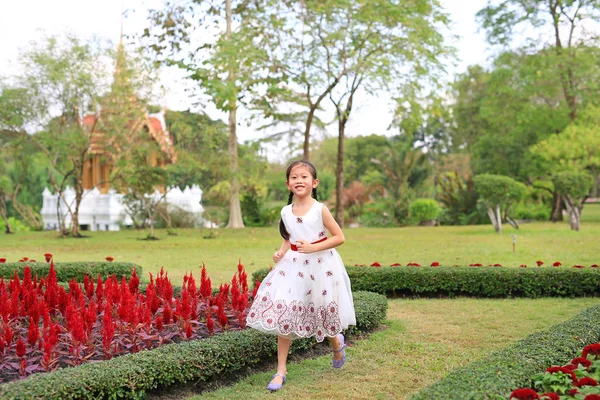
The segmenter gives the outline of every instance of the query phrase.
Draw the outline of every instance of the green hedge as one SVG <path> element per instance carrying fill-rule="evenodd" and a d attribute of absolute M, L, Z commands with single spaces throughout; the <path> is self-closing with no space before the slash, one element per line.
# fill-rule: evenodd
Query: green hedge
<path fill-rule="evenodd" d="M 207 381 L 215 379 L 225 372 L 230 373 L 255 365 L 270 359 L 275 360 L 277 349 L 275 337 L 250 329 L 240 331 L 222 333 L 207 339 L 168 345 L 152 350 L 132 354 L 101 362 L 86 364 L 78 367 L 62 369 L 51 373 L 34 374 L 26 379 L 0 385 L 0 399 L 25 399 L 36 398 L 53 399 L 106 398 L 142 398 L 151 390 L 161 386 L 192 381 Z M 354 293 L 358 327 L 354 331 L 375 328 L 385 317 L 387 303 L 385 297 L 372 293 Z M 313 339 L 293 340 L 292 351 L 296 351 L 314 346 L 317 342 Z"/>
<path fill-rule="evenodd" d="M 600 337 L 600 305 L 587 309 L 568 321 L 554 326 L 544 331 L 535 333 L 520 341 L 479 361 L 470 364 L 464 367 L 454 370 L 442 380 L 412 396 L 411 400 L 445 399 L 452 400 L 506 399 L 514 389 L 525 387 L 531 387 L 531 376 L 544 371 L 549 367 L 555 365 L 563 365 L 580 354 L 583 347 L 588 344 L 597 342 Z"/>
<path fill-rule="evenodd" d="M 99 273 L 103 279 L 114 274 L 119 279 L 123 277 L 129 278 L 132 274 L 135 267 L 138 277 L 143 277 L 143 271 L 141 266 L 132 263 L 118 262 L 58 262 L 54 264 L 59 282 L 67 282 L 74 278 L 79 282 L 83 282 L 84 275 L 95 278 Z M 15 270 L 21 279 L 23 276 L 23 270 L 27 265 L 31 270 L 32 276 L 43 277 L 48 275 L 50 264 L 45 262 L 18 262 L 0 264 L 0 278 L 8 279 L 13 277 Z"/>
<path fill-rule="evenodd" d="M 547 297 L 573 297 L 596 296 L 600 293 L 600 270 L 593 268 L 578 269 L 567 267 L 517 268 L 495 267 L 355 267 L 347 266 L 346 269 L 350 278 L 353 290 L 364 290 L 392 296 L 470 296 L 484 298 L 511 297 L 526 297 L 530 298 Z M 253 283 L 258 277 L 262 280 L 269 270 L 261 269 L 253 274 Z"/>

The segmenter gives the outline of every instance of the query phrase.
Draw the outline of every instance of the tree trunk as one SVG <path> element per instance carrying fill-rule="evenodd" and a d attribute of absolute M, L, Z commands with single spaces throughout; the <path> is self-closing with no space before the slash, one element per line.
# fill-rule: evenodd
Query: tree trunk
<path fill-rule="evenodd" d="M 487 208 L 488 215 L 494 227 L 494 228 L 497 233 L 501 233 L 502 231 L 502 227 L 500 211 L 500 207 L 498 206 L 497 206 L 495 211 L 491 206 Z"/>
<path fill-rule="evenodd" d="M 240 228 L 244 228 L 240 201 L 239 196 L 238 165 L 238 150 L 236 128 L 236 104 L 237 100 L 233 95 L 229 100 L 229 142 L 228 149 L 230 165 L 230 172 L 232 177 L 230 182 L 231 186 L 230 191 L 230 210 L 229 221 L 227 227 L 236 229 Z M 232 11 L 231 8 L 231 0 L 226 0 L 226 34 L 227 40 L 231 40 Z M 234 69 L 230 67 L 228 78 L 229 83 L 233 84 L 235 77 Z"/>
<path fill-rule="evenodd" d="M 76 189 L 75 204 L 75 209 L 72 213 L 72 226 L 71 231 L 72 237 L 81 237 L 79 229 L 79 222 L 78 218 L 79 214 L 79 210 L 82 200 L 83 194 L 83 190 L 81 187 Z"/>
<path fill-rule="evenodd" d="M 345 127 L 347 120 L 346 118 L 340 118 L 338 124 L 338 149 L 336 171 L 336 201 L 335 218 L 341 228 L 344 228 L 344 203 L 343 199 L 344 189 L 344 174 L 343 172 L 344 168 L 343 164 L 344 158 L 344 147 Z"/>
<path fill-rule="evenodd" d="M 580 231 L 580 220 L 582 205 L 581 207 L 574 203 L 571 197 L 568 194 L 565 198 L 565 205 L 569 215 L 570 225 L 571 229 L 575 231 Z"/>
<path fill-rule="evenodd" d="M 552 209 L 550 219 L 550 221 L 554 222 L 558 222 L 563 221 L 563 216 L 562 212 L 564 208 L 562 196 L 554 192 L 553 195 Z"/>
<path fill-rule="evenodd" d="M 303 149 L 303 158 L 309 162 L 310 156 L 310 133 L 312 122 L 314 118 L 314 114 L 318 105 L 313 105 L 310 109 L 307 118 L 305 129 Z"/>
<path fill-rule="evenodd" d="M 5 233 L 8 234 L 12 234 L 13 232 L 11 227 L 9 221 L 7 213 L 7 209 L 5 201 L 0 196 L 0 213 L 2 216 L 5 222 Z"/>

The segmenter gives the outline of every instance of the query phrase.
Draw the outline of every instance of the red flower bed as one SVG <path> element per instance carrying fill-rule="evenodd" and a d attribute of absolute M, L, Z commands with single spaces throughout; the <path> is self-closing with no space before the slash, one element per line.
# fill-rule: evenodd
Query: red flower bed
<path fill-rule="evenodd" d="M 139 292 L 139 279 L 135 271 L 128 281 L 123 278 L 120 282 L 113 276 L 103 282 L 100 276 L 96 279 L 85 277 L 83 284 L 73 281 L 69 282 L 69 293 L 57 283 L 56 272 L 52 261 L 48 276 L 39 280 L 31 278 L 31 270 L 26 266 L 22 282 L 16 275 L 8 282 L 0 278 L 0 382 L 6 382 L 38 372 L 50 371 L 91 361 L 109 359 L 116 356 L 154 348 L 164 344 L 208 337 L 219 331 L 243 329 L 249 305 L 249 297 L 246 272 L 240 263 L 231 283 L 221 285 L 219 294 L 213 297 L 211 283 L 203 265 L 199 291 L 193 276 L 185 274 L 181 297 L 173 298 L 173 288 L 167 275 L 162 269 L 156 278 L 150 274 L 150 281 L 145 294 Z"/>

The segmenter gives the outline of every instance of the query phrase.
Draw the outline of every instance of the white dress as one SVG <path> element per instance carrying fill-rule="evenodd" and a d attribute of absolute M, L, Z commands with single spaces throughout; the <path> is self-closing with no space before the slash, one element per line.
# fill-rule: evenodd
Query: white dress
<path fill-rule="evenodd" d="M 351 325 L 356 325 L 356 320 L 351 290 L 350 281 L 341 258 L 335 248 L 307 254 L 290 249 L 274 267 L 261 284 L 247 317 L 247 326 L 269 333 L 292 338 L 306 338 L 314 336 L 319 343 L 326 337 L 333 337 Z M 292 205 L 285 206 L 281 212 L 281 217 L 290 236 L 290 243 L 295 246 L 296 240 L 307 240 L 312 243 L 323 240 L 329 234 L 323 224 L 322 215 L 323 204 L 315 201 L 309 211 L 302 217 L 292 214 Z"/>

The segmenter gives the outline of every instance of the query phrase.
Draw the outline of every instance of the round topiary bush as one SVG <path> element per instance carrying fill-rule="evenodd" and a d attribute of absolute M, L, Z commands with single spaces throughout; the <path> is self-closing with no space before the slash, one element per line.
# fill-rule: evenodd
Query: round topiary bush
<path fill-rule="evenodd" d="M 410 214 L 412 218 L 416 220 L 422 225 L 439 218 L 441 211 L 441 209 L 437 202 L 433 199 L 417 199 L 411 203 L 410 208 Z"/>

